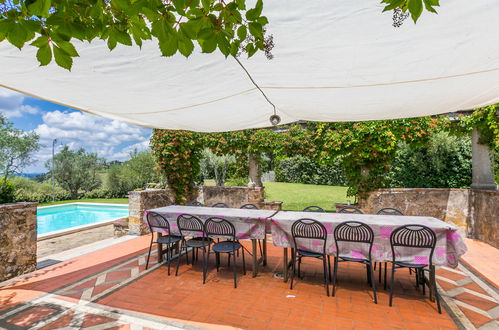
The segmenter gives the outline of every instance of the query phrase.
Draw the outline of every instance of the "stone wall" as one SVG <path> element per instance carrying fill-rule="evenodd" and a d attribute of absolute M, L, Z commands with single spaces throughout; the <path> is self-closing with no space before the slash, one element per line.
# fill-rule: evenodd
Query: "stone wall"
<path fill-rule="evenodd" d="M 210 206 L 218 202 L 222 202 L 231 207 L 237 208 L 244 204 L 249 203 L 258 204 L 264 202 L 264 188 L 262 187 L 217 186 L 204 186 L 199 188 L 199 194 L 197 200 L 205 205 Z"/>
<path fill-rule="evenodd" d="M 452 222 L 459 226 L 466 226 L 469 213 L 469 201 L 470 190 L 466 189 L 434 189 L 412 188 L 394 188 L 390 189 L 381 189 L 368 193 L 367 197 L 359 199 L 358 206 L 363 212 L 372 214 L 377 212 L 380 208 L 390 207 L 395 208 L 401 211 L 406 215 L 421 216 L 431 216 L 448 222 Z"/>
<path fill-rule="evenodd" d="M 36 270 L 37 252 L 37 228 L 36 223 L 37 203 L 17 203 L 13 204 L 0 204 L 0 282 L 19 275 Z"/>
<path fill-rule="evenodd" d="M 173 193 L 167 189 L 150 189 L 152 190 L 133 191 L 129 192 L 128 196 L 129 204 L 129 234 L 136 235 L 143 235 L 148 233 L 149 231 L 146 225 L 143 221 L 143 215 L 145 210 L 166 206 L 173 204 Z"/>
<path fill-rule="evenodd" d="M 392 189 L 381 189 L 368 193 L 366 197 L 359 200 L 358 207 L 365 213 L 376 213 L 380 208 L 391 207 L 401 210 L 405 215 L 424 216 L 431 216 L 457 225 L 466 230 L 467 236 L 481 240 L 499 248 L 499 191 L 460 189 L 434 189 L 404 188 L 394 188 Z"/>
<path fill-rule="evenodd" d="M 499 249 L 499 191 L 473 190 L 471 196 L 470 202 L 471 208 L 470 216 L 468 219 L 467 233 L 468 237 L 476 238 L 489 244 Z"/>
<path fill-rule="evenodd" d="M 192 198 L 208 206 L 221 202 L 225 203 L 230 207 L 237 208 L 244 204 L 249 203 L 255 204 L 262 209 L 277 210 L 281 209 L 282 202 L 264 202 L 264 188 L 260 187 L 206 186 L 198 187 L 198 193 Z M 173 204 L 173 192 L 166 189 L 156 189 L 152 190 L 133 191 L 129 193 L 129 234 L 142 235 L 149 233 L 147 226 L 143 221 L 143 214 L 145 210 L 169 205 Z"/>

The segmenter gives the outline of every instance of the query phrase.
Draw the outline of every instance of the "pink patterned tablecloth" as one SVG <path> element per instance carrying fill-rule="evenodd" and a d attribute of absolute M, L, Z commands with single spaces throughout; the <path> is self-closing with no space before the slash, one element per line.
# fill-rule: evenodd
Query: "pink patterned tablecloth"
<path fill-rule="evenodd" d="M 293 243 L 291 232 L 292 223 L 296 220 L 303 218 L 308 218 L 317 220 L 324 224 L 328 234 L 326 248 L 327 254 L 336 255 L 336 247 L 333 237 L 334 228 L 340 223 L 346 221 L 359 221 L 367 224 L 373 229 L 375 237 L 372 249 L 372 260 L 378 262 L 392 261 L 392 253 L 390 245 L 390 234 L 396 227 L 409 224 L 420 224 L 431 228 L 436 234 L 437 240 L 433 258 L 433 265 L 446 265 L 452 267 L 457 267 L 459 257 L 467 251 L 464 241 L 454 225 L 432 217 L 381 215 L 328 213 L 281 211 L 271 217 L 271 232 L 274 245 L 287 248 L 292 247 Z M 403 248 L 398 247 L 396 251 L 398 260 L 414 263 L 423 263 L 427 262 L 429 254 L 427 249 Z M 340 248 L 342 255 L 359 258 L 368 256 L 368 249 L 367 244 L 341 242 Z M 322 244 L 316 241 L 304 240 L 296 243 L 302 248 L 322 253 Z"/>
<path fill-rule="evenodd" d="M 179 215 L 184 214 L 188 214 L 196 216 L 204 222 L 208 217 L 220 217 L 229 221 L 234 225 L 236 232 L 236 237 L 241 240 L 248 239 L 264 239 L 265 226 L 268 221 L 267 219 L 276 212 L 272 210 L 239 209 L 231 208 L 222 208 L 202 207 L 188 206 L 172 205 L 170 206 L 158 208 L 145 211 L 143 221 L 147 223 L 146 218 L 147 212 L 156 212 L 163 216 L 168 220 L 172 234 L 179 234 L 176 221 Z"/>

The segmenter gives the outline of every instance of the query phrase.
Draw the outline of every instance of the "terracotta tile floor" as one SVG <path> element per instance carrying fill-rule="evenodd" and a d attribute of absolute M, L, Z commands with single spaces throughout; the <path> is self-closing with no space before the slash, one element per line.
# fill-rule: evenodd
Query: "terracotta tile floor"
<path fill-rule="evenodd" d="M 366 281 L 365 269 L 356 264 L 342 263 L 338 271 L 339 281 L 336 297 L 327 297 L 322 283 L 321 265 L 314 260 L 307 260 L 302 263 L 303 279 L 297 279 L 294 290 L 289 290 L 289 284 L 274 276 L 274 272 L 281 270 L 282 250 L 269 244 L 269 264 L 256 278 L 252 278 L 250 262 L 247 257 L 247 275 L 242 277 L 241 259 L 238 260 L 238 289 L 233 288 L 232 270 L 226 267 L 226 258 L 222 258 L 223 266 L 218 274 L 214 268 L 214 260 L 212 256 L 207 283 L 203 286 L 201 260 L 194 266 L 188 265 L 182 260 L 178 276 L 168 276 L 166 266 L 156 264 L 154 256 L 148 271 L 145 270 L 145 251 L 149 239 L 146 235 L 33 273 L 26 278 L 19 278 L 0 286 L 0 328 L 20 324 L 26 327 L 53 329 L 68 326 L 79 328 L 97 326 L 101 329 L 121 328 L 152 329 L 174 328 L 180 325 L 184 328 L 222 328 L 227 327 L 269 329 L 301 329 L 305 328 L 328 329 L 398 328 L 455 329 L 456 325 L 444 309 L 442 315 L 437 313 L 435 304 L 415 289 L 413 278 L 405 270 L 397 273 L 393 308 L 388 306 L 388 295 L 380 285 L 377 305 L 372 302 L 372 292 Z M 458 282 L 468 275 L 450 272 L 457 281 L 450 288 L 471 283 Z M 490 305 L 479 305 L 486 308 Z"/>

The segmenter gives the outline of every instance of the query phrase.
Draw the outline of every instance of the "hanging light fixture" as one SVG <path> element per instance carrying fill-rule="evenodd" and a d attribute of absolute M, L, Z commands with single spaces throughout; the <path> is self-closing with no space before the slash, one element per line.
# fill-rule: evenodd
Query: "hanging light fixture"
<path fill-rule="evenodd" d="M 279 115 L 277 115 L 274 111 L 274 114 L 270 116 L 269 121 L 270 119 L 270 121 L 273 126 L 277 126 L 280 123 L 281 119 Z"/>

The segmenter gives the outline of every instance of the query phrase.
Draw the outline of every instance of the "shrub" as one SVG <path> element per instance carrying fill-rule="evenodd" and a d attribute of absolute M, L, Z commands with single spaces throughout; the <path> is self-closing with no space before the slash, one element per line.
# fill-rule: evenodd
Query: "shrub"
<path fill-rule="evenodd" d="M 231 178 L 224 184 L 227 186 L 244 186 L 242 187 L 248 186 L 249 180 L 248 176 L 243 178 L 239 177 L 233 177 L 235 178 Z"/>
<path fill-rule="evenodd" d="M 12 203 L 15 199 L 15 194 L 14 196 L 15 190 L 14 186 L 11 182 L 7 181 L 6 181 L 4 186 L 0 191 L 0 204 L 8 203 Z"/>
<path fill-rule="evenodd" d="M 20 177 L 15 177 L 11 179 L 15 187 L 15 193 L 14 200 L 17 202 L 34 202 L 43 203 L 52 201 L 52 187 L 50 182 L 37 182 L 31 179 Z M 54 191 L 54 196 L 56 201 L 63 200 L 69 200 L 70 196 L 69 192 L 56 185 Z"/>
<path fill-rule="evenodd" d="M 333 165 L 326 165 L 320 164 L 309 158 L 301 156 L 295 156 L 293 157 L 280 160 L 275 168 L 276 181 L 282 182 L 301 183 L 307 184 L 330 185 L 343 186 L 347 183 L 339 159 L 335 161 Z"/>
<path fill-rule="evenodd" d="M 450 136 L 446 133 L 439 133 L 432 136 L 427 146 L 422 148 L 415 148 L 403 143 L 400 145 L 388 176 L 389 185 L 393 187 L 422 188 L 464 188 L 469 187 L 472 181 L 471 140 L 469 137 L 458 137 Z"/>

